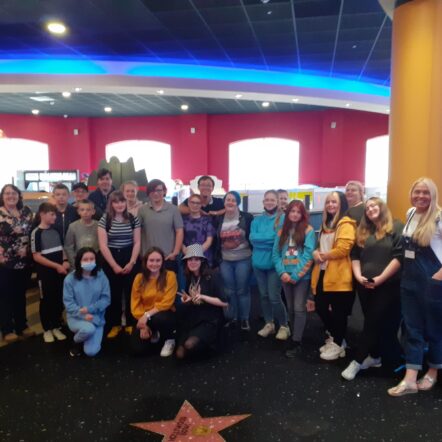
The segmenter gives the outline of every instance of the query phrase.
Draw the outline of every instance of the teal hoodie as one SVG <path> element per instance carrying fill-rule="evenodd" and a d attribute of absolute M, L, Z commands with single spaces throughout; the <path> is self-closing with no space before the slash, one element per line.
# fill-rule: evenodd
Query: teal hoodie
<path fill-rule="evenodd" d="M 316 246 L 316 238 L 314 230 L 310 225 L 307 229 L 304 241 L 304 245 L 302 249 L 297 249 L 295 255 L 291 256 L 287 256 L 288 244 L 287 240 L 280 251 L 279 246 L 279 241 L 281 233 L 281 229 L 278 233 L 275 239 L 273 249 L 273 263 L 277 272 L 280 276 L 284 273 L 288 273 L 294 283 L 300 280 L 310 280 L 313 263 L 313 252 Z"/>
<path fill-rule="evenodd" d="M 270 270 L 274 268 L 272 260 L 272 250 L 279 226 L 275 226 L 276 218 L 277 214 L 270 215 L 264 212 L 259 216 L 255 217 L 251 225 L 249 240 L 253 246 L 252 261 L 253 268 L 254 267 L 261 270 Z"/>

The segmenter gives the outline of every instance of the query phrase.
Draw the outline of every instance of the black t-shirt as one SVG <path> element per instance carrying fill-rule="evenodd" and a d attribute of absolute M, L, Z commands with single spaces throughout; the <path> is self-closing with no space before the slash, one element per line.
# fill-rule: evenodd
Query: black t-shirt
<path fill-rule="evenodd" d="M 366 204 L 362 203 L 348 209 L 346 213 L 347 216 L 356 221 L 358 227 L 364 214 L 365 209 L 365 205 Z"/>

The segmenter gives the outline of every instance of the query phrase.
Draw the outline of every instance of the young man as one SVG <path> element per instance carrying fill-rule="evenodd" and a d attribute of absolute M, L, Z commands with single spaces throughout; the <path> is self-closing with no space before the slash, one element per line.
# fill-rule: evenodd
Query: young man
<path fill-rule="evenodd" d="M 77 219 L 80 219 L 80 215 L 78 213 L 78 208 L 80 203 L 85 200 L 89 200 L 89 195 L 88 186 L 82 182 L 77 182 L 72 187 L 72 193 L 76 201 L 71 205 L 77 209 Z M 92 203 L 94 206 L 94 212 L 93 219 L 99 221 L 104 213 L 100 209 L 95 207 L 94 203 Z"/>
<path fill-rule="evenodd" d="M 109 196 L 115 189 L 112 185 L 112 175 L 111 171 L 105 168 L 103 168 L 98 170 L 97 175 L 97 189 L 89 194 L 89 200 L 95 204 L 95 208 L 100 210 L 104 213 L 106 210 L 107 203 Z"/>
<path fill-rule="evenodd" d="M 63 289 L 63 280 L 69 269 L 69 264 L 63 249 L 61 238 L 57 230 L 53 227 L 56 220 L 56 207 L 48 202 L 40 204 L 38 212 L 40 223 L 31 233 L 31 249 L 34 260 L 36 264 L 37 275 L 40 283 L 41 294 L 40 301 L 40 318 L 43 329 L 44 329 L 43 338 L 46 343 L 54 342 L 55 338 L 58 340 L 65 340 L 66 336 L 60 331 L 61 323 L 61 316 L 63 309 L 62 295 Z"/>
<path fill-rule="evenodd" d="M 143 256 L 150 247 L 156 246 L 162 249 L 166 256 L 166 269 L 177 272 L 178 268 L 176 258 L 180 252 L 183 241 L 183 220 L 177 207 L 165 201 L 164 198 L 167 192 L 165 184 L 161 180 L 155 179 L 148 183 L 147 187 L 147 191 L 150 201 L 139 209 L 138 216 L 142 225 L 141 233 L 142 233 L 141 255 Z"/>
<path fill-rule="evenodd" d="M 97 228 L 98 230 L 98 222 L 94 218 L 95 209 L 94 208 L 94 203 L 86 199 L 77 203 L 77 209 L 80 219 L 70 224 L 65 239 L 64 248 L 71 267 L 75 268 L 75 258 L 77 251 L 84 247 L 90 247 L 97 251 L 99 250 L 98 237 Z"/>
<path fill-rule="evenodd" d="M 204 175 L 198 179 L 198 189 L 200 193 L 202 206 L 201 207 L 201 215 L 210 215 L 214 217 L 225 214 L 223 199 L 221 198 L 212 197 L 212 193 L 214 188 L 215 182 L 210 176 Z M 189 215 L 190 211 L 188 206 L 189 198 L 187 198 L 184 202 L 180 204 L 179 208 L 182 215 Z"/>
<path fill-rule="evenodd" d="M 55 223 L 53 227 L 57 230 L 60 236 L 63 245 L 64 239 L 68 229 L 69 225 L 73 222 L 78 219 L 77 210 L 72 206 L 68 204 L 69 194 L 69 189 L 65 184 L 59 183 L 54 186 L 53 191 L 53 197 L 57 211 L 56 212 L 56 218 Z"/>

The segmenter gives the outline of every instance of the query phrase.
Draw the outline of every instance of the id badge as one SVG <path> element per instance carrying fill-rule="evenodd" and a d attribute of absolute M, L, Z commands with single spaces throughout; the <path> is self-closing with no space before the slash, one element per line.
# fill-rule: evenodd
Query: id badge
<path fill-rule="evenodd" d="M 406 249 L 405 252 L 405 258 L 411 259 L 415 259 L 415 251 L 413 250 Z"/>

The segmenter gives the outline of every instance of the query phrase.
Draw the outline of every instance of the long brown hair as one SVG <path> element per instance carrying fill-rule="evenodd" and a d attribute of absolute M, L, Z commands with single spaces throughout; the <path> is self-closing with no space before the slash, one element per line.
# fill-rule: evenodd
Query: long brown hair
<path fill-rule="evenodd" d="M 160 254 L 162 258 L 162 262 L 157 281 L 156 286 L 158 291 L 163 291 L 166 287 L 167 271 L 165 265 L 165 255 L 163 251 L 158 247 L 153 247 L 149 248 L 143 257 L 142 262 L 142 267 L 141 271 L 143 278 L 142 285 L 144 286 L 149 280 L 151 276 L 151 272 L 146 266 L 148 258 L 152 253 L 156 253 Z"/>
<path fill-rule="evenodd" d="M 281 231 L 279 242 L 279 249 L 281 250 L 284 245 L 289 239 L 290 231 L 293 230 L 292 238 L 298 248 L 302 248 L 304 244 L 306 230 L 308 226 L 309 222 L 309 215 L 307 211 L 303 202 L 299 200 L 292 200 L 288 205 L 285 211 L 285 217 L 283 225 Z M 289 220 L 289 213 L 293 208 L 297 208 L 301 214 L 301 219 L 296 223 Z"/>
<path fill-rule="evenodd" d="M 381 198 L 375 197 L 371 197 L 366 201 L 364 213 L 356 233 L 356 242 L 359 247 L 364 247 L 367 239 L 370 235 L 374 234 L 377 240 L 380 240 L 393 231 L 393 219 L 390 211 L 385 202 Z M 366 212 L 366 207 L 369 202 L 373 202 L 378 206 L 380 211 L 378 221 L 376 224 L 369 219 Z"/>
<path fill-rule="evenodd" d="M 130 215 L 127 209 L 127 202 L 122 191 L 113 191 L 109 196 L 107 204 L 106 213 L 107 230 L 110 228 L 112 221 L 115 217 L 116 214 L 112 204 L 115 202 L 119 202 L 122 201 L 126 202 L 126 207 L 122 214 L 125 222 L 130 222 Z"/>

